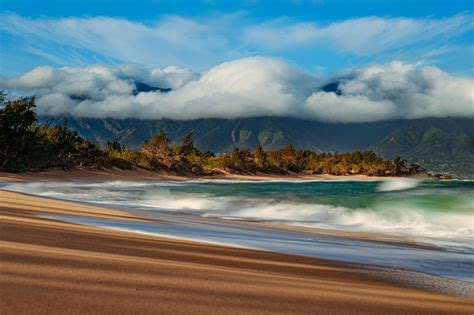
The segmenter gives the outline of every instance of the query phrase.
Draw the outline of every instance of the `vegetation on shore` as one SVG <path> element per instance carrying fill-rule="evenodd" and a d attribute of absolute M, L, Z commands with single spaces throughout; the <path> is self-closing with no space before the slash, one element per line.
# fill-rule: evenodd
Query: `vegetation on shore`
<path fill-rule="evenodd" d="M 308 150 L 296 150 L 291 143 L 280 149 L 264 151 L 259 144 L 254 150 L 234 148 L 232 152 L 218 155 L 211 152 L 202 152 L 194 146 L 192 133 L 185 134 L 180 144 L 173 143 L 163 130 L 151 139 L 145 142 L 140 150 L 128 149 L 117 142 L 108 142 L 105 148 L 100 148 L 91 142 L 80 137 L 77 133 L 64 126 L 57 125 L 39 124 L 36 115 L 34 98 L 22 98 L 5 102 L 5 94 L 0 91 L 0 100 L 3 105 L 0 109 L 0 171 L 13 172 L 35 171 L 59 167 L 66 169 L 81 167 L 97 167 L 102 168 L 117 167 L 123 169 L 131 169 L 135 167 L 156 171 L 167 171 L 185 175 L 211 175 L 224 171 L 240 174 L 285 174 L 289 172 L 310 172 L 316 174 L 348 175 L 361 174 L 372 176 L 399 176 L 425 173 L 424 169 L 416 164 L 408 164 L 398 156 L 393 160 L 384 160 L 372 151 L 359 151 L 347 153 L 318 153 Z"/>

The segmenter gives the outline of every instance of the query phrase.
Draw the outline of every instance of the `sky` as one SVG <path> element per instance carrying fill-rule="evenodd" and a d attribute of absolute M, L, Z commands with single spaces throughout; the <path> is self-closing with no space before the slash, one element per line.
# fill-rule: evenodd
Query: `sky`
<path fill-rule="evenodd" d="M 253 0 L 231 1 L 207 0 L 188 1 L 147 0 L 143 1 L 57 0 L 0 0 L 0 87 L 12 93 L 33 94 L 38 95 L 39 110 L 51 114 L 69 113 L 117 117 L 148 116 L 137 112 L 137 107 L 159 118 L 235 117 L 265 115 L 308 117 L 331 121 L 373 121 L 386 119 L 474 115 L 472 80 L 474 72 L 474 1 L 340 0 Z M 174 88 L 167 96 L 156 93 L 134 95 L 133 80 L 156 86 Z M 342 80 L 338 94 L 314 91 L 318 87 L 335 80 Z M 85 102 L 78 101 L 78 96 L 88 96 Z M 456 96 L 445 84 L 458 91 Z"/>

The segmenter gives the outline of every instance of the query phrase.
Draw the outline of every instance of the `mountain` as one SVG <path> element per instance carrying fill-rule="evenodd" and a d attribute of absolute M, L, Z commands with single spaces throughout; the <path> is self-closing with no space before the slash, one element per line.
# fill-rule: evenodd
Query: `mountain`
<path fill-rule="evenodd" d="M 405 159 L 410 163 L 417 163 L 422 165 L 426 168 L 435 173 L 449 174 L 457 176 L 468 176 L 473 177 L 474 173 L 474 119 L 425 119 L 421 120 L 408 121 L 401 127 L 391 132 L 371 148 L 383 157 L 389 159 L 399 155 Z"/>
<path fill-rule="evenodd" d="M 80 118 L 61 116 L 63 117 L 40 117 L 41 122 L 66 125 L 75 130 L 82 136 L 102 145 L 107 141 L 118 141 L 127 147 L 138 148 L 146 140 L 159 133 L 162 128 L 174 142 L 179 142 L 181 137 L 192 130 L 196 146 L 203 151 L 224 152 L 230 151 L 234 147 L 253 148 L 259 143 L 266 149 L 277 149 L 291 142 L 297 148 L 303 148 L 321 152 L 342 152 L 371 149 L 377 152 L 384 158 L 391 159 L 398 155 L 412 163 L 419 163 L 432 172 L 450 174 L 460 176 L 474 176 L 474 119 L 460 119 L 446 118 L 388 121 L 368 123 L 330 123 L 292 118 L 276 117 L 267 117 L 232 119 L 217 119 L 173 120 L 166 119 L 154 120 Z"/>
<path fill-rule="evenodd" d="M 258 143 L 265 149 L 278 149 L 290 143 L 299 149 L 309 149 L 320 152 L 342 152 L 371 149 L 379 153 L 383 158 L 392 159 L 398 155 L 409 162 L 421 164 L 431 172 L 474 177 L 474 119 L 437 118 L 389 121 L 366 123 L 326 123 L 318 121 L 283 117 L 266 117 L 231 119 L 159 120 L 76 118 L 64 116 L 56 117 L 40 117 L 40 122 L 65 125 L 77 131 L 80 135 L 101 145 L 109 141 L 118 141 L 127 147 L 138 148 L 146 140 L 159 133 L 162 128 L 174 142 L 179 142 L 181 137 L 192 130 L 196 146 L 201 150 L 220 153 L 229 151 L 236 147 L 253 149 Z M 157 91 L 163 93 L 171 92 L 169 88 L 154 87 L 137 81 L 134 93 Z M 320 87 L 319 90 L 340 94 L 339 82 L 335 81 Z M 76 99 L 84 99 L 88 96 L 78 95 Z"/>
<path fill-rule="evenodd" d="M 162 128 L 173 141 L 178 141 L 182 136 L 191 131 L 193 132 L 196 145 L 202 150 L 210 150 L 216 152 L 230 151 L 233 147 L 248 148 L 253 148 L 259 143 L 266 149 L 276 149 L 291 143 L 297 148 L 305 148 L 317 151 L 347 151 L 364 149 L 374 144 L 395 128 L 399 126 L 402 122 L 396 121 L 362 124 L 332 124 L 292 118 L 268 117 L 228 119 L 171 120 L 167 119 L 155 120 L 78 118 L 62 116 L 60 117 L 40 117 L 40 121 L 55 124 L 67 125 L 71 128 L 78 131 L 80 135 L 100 144 L 110 141 L 118 141 L 129 147 L 139 147 L 143 142 L 159 132 Z"/>
<path fill-rule="evenodd" d="M 151 86 L 144 83 L 138 82 L 135 83 L 136 89 L 134 90 L 134 94 L 137 94 L 141 92 L 153 92 L 158 91 L 162 93 L 166 93 L 171 91 L 173 90 L 169 88 L 165 88 L 155 87 Z"/>
<path fill-rule="evenodd" d="M 320 88 L 321 91 L 328 92 L 332 92 L 336 94 L 336 95 L 340 95 L 342 94 L 340 88 L 339 90 L 339 85 L 340 83 L 336 81 L 337 82 L 332 82 L 325 85 Z"/>

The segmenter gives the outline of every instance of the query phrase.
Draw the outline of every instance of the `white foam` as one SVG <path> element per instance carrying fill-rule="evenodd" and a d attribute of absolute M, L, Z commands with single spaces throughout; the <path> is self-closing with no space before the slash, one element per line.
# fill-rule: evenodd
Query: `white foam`
<path fill-rule="evenodd" d="M 474 207 L 474 200 L 466 198 L 458 200 L 454 211 L 432 211 L 424 205 L 400 198 L 396 200 L 385 199 L 367 208 L 352 209 L 344 207 L 318 203 L 305 203 L 289 200 L 277 200 L 269 198 L 253 198 L 237 196 L 215 196 L 203 193 L 192 193 L 188 191 L 171 191 L 169 185 L 183 185 L 183 183 L 153 182 L 105 181 L 107 182 L 64 182 L 14 183 L 3 187 L 7 189 L 63 199 L 132 207 L 144 207 L 161 211 L 170 211 L 187 212 L 206 217 L 229 219 L 259 220 L 304 226 L 343 229 L 357 231 L 399 233 L 415 237 L 425 238 L 427 242 L 445 244 L 454 242 L 471 249 L 474 230 L 472 211 Z M 421 181 L 413 179 L 391 179 L 381 184 L 378 190 L 387 191 L 409 189 L 417 186 Z"/>
<path fill-rule="evenodd" d="M 383 192 L 390 191 L 394 191 L 411 189 L 417 187 L 421 182 L 422 181 L 418 179 L 408 178 L 395 178 L 391 179 L 387 179 L 381 182 L 377 188 L 377 191 Z"/>

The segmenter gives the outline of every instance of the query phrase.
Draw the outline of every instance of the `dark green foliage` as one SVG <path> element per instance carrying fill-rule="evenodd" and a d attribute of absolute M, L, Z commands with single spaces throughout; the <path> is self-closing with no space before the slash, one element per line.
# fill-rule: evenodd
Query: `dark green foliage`
<path fill-rule="evenodd" d="M 42 141 L 44 146 L 42 151 L 44 159 L 43 163 L 40 165 L 40 168 L 53 167 L 61 167 L 67 169 L 67 168 L 89 166 L 94 165 L 98 160 L 102 152 L 96 148 L 96 146 L 89 141 L 83 139 L 77 135 L 77 132 L 69 130 L 65 127 L 56 125 L 52 126 L 43 125 L 37 128 L 37 134 Z"/>
<path fill-rule="evenodd" d="M 22 98 L 12 101 L 7 101 L 0 110 L 0 170 L 17 172 L 26 170 L 32 168 L 37 157 L 35 156 L 40 145 L 40 142 L 34 129 L 34 125 L 37 119 L 36 114 L 34 110 L 35 106 L 35 102 L 34 98 Z M 5 96 L 3 92 L 1 97 L 3 102 Z"/>
<path fill-rule="evenodd" d="M 106 146 L 106 152 L 109 151 L 115 151 L 122 152 L 124 150 L 124 146 L 123 146 L 117 141 L 115 141 L 111 142 L 107 141 Z"/>
<path fill-rule="evenodd" d="M 10 172 L 20 172 L 30 170 L 37 170 L 46 168 L 57 167 L 67 168 L 94 165 L 101 156 L 101 152 L 89 141 L 85 140 L 78 136 L 76 132 L 61 126 L 38 125 L 35 110 L 35 102 L 34 98 L 19 98 L 21 99 L 6 102 L 0 112 L 0 170 Z"/>
<path fill-rule="evenodd" d="M 222 167 L 234 173 L 239 173 L 241 174 L 250 173 L 252 174 L 257 172 L 258 170 L 263 171 L 263 168 L 258 167 L 254 157 L 248 149 L 240 149 L 235 147 L 230 154 L 226 154 L 219 158 L 222 162 L 220 163 Z"/>
<path fill-rule="evenodd" d="M 196 153 L 197 149 L 194 147 L 193 132 L 189 132 L 183 136 L 181 140 L 181 144 L 178 148 L 178 154 L 182 155 L 184 157 L 190 156 L 191 154 Z"/>
<path fill-rule="evenodd" d="M 245 174 L 265 173 L 278 174 L 284 174 L 290 172 L 298 173 L 304 171 L 316 174 L 349 175 L 353 175 L 360 174 L 372 176 L 400 176 L 424 173 L 424 169 L 418 165 L 414 164 L 407 166 L 406 161 L 398 157 L 394 161 L 383 160 L 377 154 L 372 151 L 359 151 L 341 154 L 322 153 L 318 154 L 309 150 L 296 150 L 291 144 L 279 150 L 264 151 L 261 146 L 257 146 L 255 152 L 251 153 L 248 149 L 244 149 L 234 148 L 230 154 L 225 154 L 217 159 L 218 165 L 232 173 Z"/>

